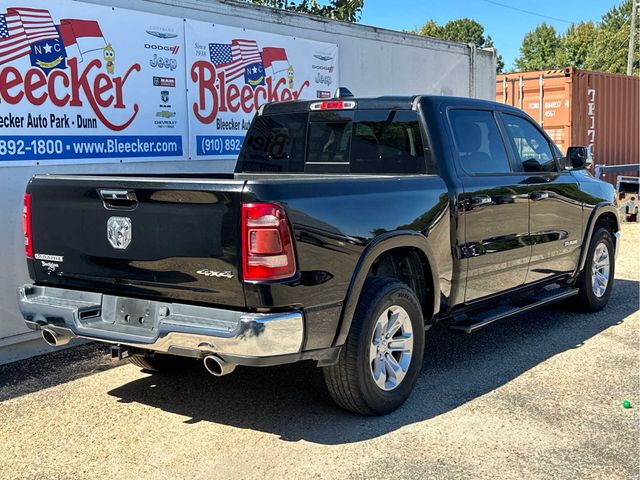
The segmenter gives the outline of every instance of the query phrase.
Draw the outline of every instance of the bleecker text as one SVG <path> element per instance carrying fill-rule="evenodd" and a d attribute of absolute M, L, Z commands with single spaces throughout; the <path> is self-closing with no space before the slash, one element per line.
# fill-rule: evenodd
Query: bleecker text
<path fill-rule="evenodd" d="M 232 83 L 227 85 L 224 71 L 216 72 L 215 66 L 205 61 L 197 61 L 192 66 L 190 72 L 191 80 L 198 85 L 198 101 L 193 104 L 193 113 L 201 123 L 210 124 L 216 119 L 219 112 L 237 112 L 241 109 L 246 113 L 256 112 L 263 103 L 270 102 L 297 100 L 304 89 L 310 85 L 306 79 L 297 90 L 292 90 L 286 87 L 287 81 L 284 77 L 274 81 L 272 77 L 267 77 L 265 81 L 266 85 L 253 88 L 248 85 L 240 86 Z"/>
<path fill-rule="evenodd" d="M 123 76 L 112 77 L 104 73 L 98 73 L 102 67 L 102 62 L 97 59 L 88 62 L 81 72 L 76 58 L 70 58 L 68 62 L 69 72 L 62 70 L 52 70 L 47 77 L 39 68 L 31 68 L 23 74 L 16 68 L 12 66 L 7 66 L 0 70 L 0 98 L 2 102 L 12 105 L 25 101 L 35 106 L 41 105 L 48 101 L 57 107 L 82 107 L 87 102 L 100 122 L 108 128 L 115 131 L 121 131 L 131 124 L 139 110 L 138 104 L 133 104 L 131 116 L 122 124 L 114 124 L 106 118 L 105 111 L 110 108 L 121 109 L 128 109 L 124 99 L 123 88 L 130 74 L 135 71 L 139 72 L 141 68 L 139 64 L 133 64 Z"/>

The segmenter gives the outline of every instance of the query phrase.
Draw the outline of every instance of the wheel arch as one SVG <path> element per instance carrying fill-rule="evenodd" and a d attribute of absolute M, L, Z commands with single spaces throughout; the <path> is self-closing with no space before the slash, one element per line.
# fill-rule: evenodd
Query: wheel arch
<path fill-rule="evenodd" d="M 582 272 L 585 266 L 588 249 L 594 232 L 597 226 L 602 225 L 608 228 L 613 235 L 620 230 L 618 211 L 615 206 L 608 202 L 604 202 L 597 205 L 592 211 L 585 229 L 585 232 L 579 265 L 576 274 Z M 615 244 L 616 250 L 619 246 Z M 614 237 L 614 243 L 616 242 Z"/>
<path fill-rule="evenodd" d="M 402 250 L 412 250 L 420 255 L 424 268 L 424 277 L 431 287 L 427 300 L 432 307 L 431 318 L 440 310 L 440 301 L 439 274 L 434 254 L 425 236 L 418 232 L 412 231 L 396 231 L 386 233 L 375 238 L 367 247 L 360 257 L 350 282 L 344 302 L 339 326 L 334 345 L 340 346 L 345 342 L 351 326 L 356 307 L 366 280 L 375 262 L 391 252 Z"/>

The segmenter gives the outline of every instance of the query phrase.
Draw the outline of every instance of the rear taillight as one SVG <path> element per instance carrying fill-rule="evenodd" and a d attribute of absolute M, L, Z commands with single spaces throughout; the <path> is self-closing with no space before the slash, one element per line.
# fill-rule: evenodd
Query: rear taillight
<path fill-rule="evenodd" d="M 293 276 L 296 271 L 296 267 L 293 242 L 288 220 L 283 209 L 277 205 L 265 203 L 252 203 L 242 205 L 242 246 L 243 276 L 245 281 L 258 281 L 284 279 Z"/>
<path fill-rule="evenodd" d="M 31 216 L 31 194 L 24 194 L 24 201 L 22 221 L 23 225 L 24 241 L 26 256 L 29 258 L 33 258 L 33 244 L 32 239 Z"/>

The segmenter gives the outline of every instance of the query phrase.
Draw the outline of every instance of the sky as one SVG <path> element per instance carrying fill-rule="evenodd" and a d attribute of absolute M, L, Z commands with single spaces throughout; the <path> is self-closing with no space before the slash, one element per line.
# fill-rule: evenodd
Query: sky
<path fill-rule="evenodd" d="M 564 32 L 570 23 L 589 20 L 598 21 L 604 13 L 614 6 L 620 4 L 623 0 L 538 0 L 534 2 L 528 2 L 512 0 L 365 0 L 360 23 L 396 30 L 409 30 L 422 25 L 429 19 L 434 19 L 440 26 L 450 20 L 467 17 L 478 21 L 485 29 L 485 34 L 492 37 L 495 45 L 505 62 L 505 69 L 509 70 L 519 54 L 519 49 L 525 34 L 544 21 L 552 25 L 560 32 Z M 513 8 L 526 10 L 533 13 L 518 11 Z M 506 5 L 510 8 L 498 4 Z"/>

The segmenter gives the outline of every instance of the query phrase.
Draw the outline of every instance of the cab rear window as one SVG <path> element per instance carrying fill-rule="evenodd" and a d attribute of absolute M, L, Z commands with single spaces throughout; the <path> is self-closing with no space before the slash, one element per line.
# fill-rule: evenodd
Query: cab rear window
<path fill-rule="evenodd" d="M 329 111 L 261 116 L 255 117 L 244 143 L 237 163 L 236 172 L 331 173 L 403 174 L 431 173 L 426 168 L 424 147 L 416 112 L 405 110 L 392 111 L 358 110 L 352 111 Z"/>
<path fill-rule="evenodd" d="M 308 113 L 298 113 L 255 117 L 245 138 L 237 163 L 236 172 L 298 172 L 304 170 L 304 162 L 307 132 Z"/>

